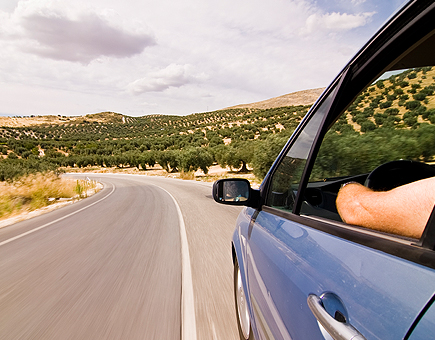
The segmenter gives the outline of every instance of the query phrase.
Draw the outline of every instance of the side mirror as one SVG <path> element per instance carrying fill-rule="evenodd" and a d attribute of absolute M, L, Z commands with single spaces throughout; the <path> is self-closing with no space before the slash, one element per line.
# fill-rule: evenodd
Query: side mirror
<path fill-rule="evenodd" d="M 212 194 L 215 201 L 222 204 L 235 205 L 241 205 L 250 206 L 253 196 L 253 191 L 248 180 L 244 179 L 222 179 L 217 181 L 213 185 L 213 192 Z"/>

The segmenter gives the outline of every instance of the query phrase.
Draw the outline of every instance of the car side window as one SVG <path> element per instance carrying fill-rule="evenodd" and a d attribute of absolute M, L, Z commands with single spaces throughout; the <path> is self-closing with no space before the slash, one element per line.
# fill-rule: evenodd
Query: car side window
<path fill-rule="evenodd" d="M 328 111 L 336 91 L 334 89 L 327 98 L 323 102 L 299 134 L 297 138 L 286 154 L 282 159 L 272 176 L 271 182 L 266 201 L 266 205 L 276 208 L 291 211 L 292 212 L 299 184 L 311 149 L 317 133 L 322 122 L 325 116 Z"/>
<path fill-rule="evenodd" d="M 303 198 L 301 214 L 321 217 L 341 221 L 335 205 L 337 194 L 342 184 L 351 181 L 359 182 L 376 190 L 387 190 L 423 178 L 435 176 L 435 169 L 430 165 L 435 159 L 435 67 L 421 67 L 386 73 L 362 92 L 326 133 L 316 158 Z M 375 168 L 393 161 L 390 167 L 374 181 L 367 177 Z"/>

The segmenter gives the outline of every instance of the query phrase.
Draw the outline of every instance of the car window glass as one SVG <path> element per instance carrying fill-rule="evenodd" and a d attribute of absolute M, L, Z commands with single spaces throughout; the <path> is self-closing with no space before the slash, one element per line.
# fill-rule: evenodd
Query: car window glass
<path fill-rule="evenodd" d="M 378 179 L 375 190 L 386 190 L 422 178 L 417 178 L 422 171 L 427 178 L 435 175 L 430 165 L 435 159 L 435 67 L 424 67 L 396 71 L 386 73 L 362 92 L 326 133 L 315 161 L 304 196 L 301 208 L 301 214 L 318 216 L 341 221 L 336 209 L 335 202 L 338 191 L 343 183 L 354 181 L 367 185 L 367 175 L 380 165 L 393 161 L 401 167 L 405 163 L 398 160 L 410 160 L 411 168 L 399 176 L 387 171 L 383 177 Z"/>
<path fill-rule="evenodd" d="M 335 91 L 331 91 L 331 93 L 324 101 L 300 133 L 296 140 L 282 160 L 272 176 L 271 184 L 267 198 L 266 205 L 281 209 L 292 211 L 300 180 L 310 151 L 319 128 L 331 104 Z"/>
<path fill-rule="evenodd" d="M 428 309 L 423 315 L 421 319 L 418 323 L 416 327 L 412 332 L 409 338 L 408 337 L 409 340 L 426 339 L 430 339 L 433 335 L 433 331 L 435 328 L 435 304 L 432 302 L 431 306 Z"/>

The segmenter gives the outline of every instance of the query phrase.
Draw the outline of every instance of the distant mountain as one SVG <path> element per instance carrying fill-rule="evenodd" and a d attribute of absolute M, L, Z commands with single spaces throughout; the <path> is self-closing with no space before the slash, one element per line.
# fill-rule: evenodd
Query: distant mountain
<path fill-rule="evenodd" d="M 100 112 L 102 113 L 89 114 L 82 116 L 62 116 L 60 115 L 56 116 L 52 115 L 42 116 L 9 117 L 0 117 L 0 127 L 15 127 L 44 126 L 54 125 L 75 124 L 79 124 L 88 122 L 97 122 L 103 124 L 117 123 L 121 123 L 125 121 L 124 115 L 118 113 L 110 112 Z"/>
<path fill-rule="evenodd" d="M 249 104 L 242 104 L 234 106 L 227 108 L 228 109 L 249 108 L 254 109 L 266 109 L 284 107 L 289 106 L 310 105 L 314 103 L 320 95 L 326 88 L 318 88 L 316 89 L 312 89 L 300 91 L 284 95 L 266 100 Z"/>
<path fill-rule="evenodd" d="M 95 122 L 103 124 L 118 123 L 128 123 L 131 117 L 126 116 L 119 113 L 109 112 L 100 112 L 102 113 L 89 114 L 82 116 L 63 116 L 59 115 L 14 117 L 0 117 L 0 127 L 20 127 L 37 126 L 41 125 L 46 126 L 51 125 L 80 124 L 88 122 Z M 312 89 L 300 91 L 258 102 L 249 104 L 241 104 L 221 110 L 238 109 L 259 109 L 263 110 L 291 106 L 303 106 L 313 104 L 325 88 Z M 160 115 L 148 115 L 147 118 L 154 116 L 157 117 Z"/>

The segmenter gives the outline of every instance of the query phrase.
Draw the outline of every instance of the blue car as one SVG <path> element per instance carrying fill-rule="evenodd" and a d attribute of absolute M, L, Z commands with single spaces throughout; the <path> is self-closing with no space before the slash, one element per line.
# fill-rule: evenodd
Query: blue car
<path fill-rule="evenodd" d="M 265 177 L 259 189 L 253 189 L 246 179 L 226 179 L 214 182 L 213 197 L 217 203 L 245 206 L 238 218 L 232 242 L 235 305 L 241 339 L 285 339 L 302 340 L 345 339 L 435 339 L 435 209 L 431 214 L 421 235 L 416 237 L 376 230 L 344 222 L 337 209 L 336 198 L 343 185 L 356 182 L 374 190 L 385 191 L 410 183 L 435 176 L 433 164 L 435 160 L 435 2 L 418 0 L 409 2 L 384 25 L 349 62 L 319 98 L 296 129 Z"/>

